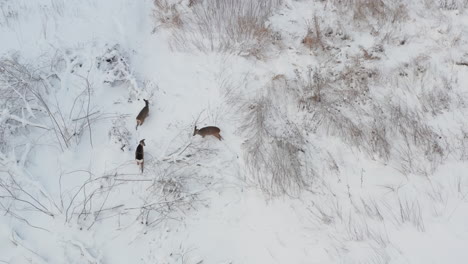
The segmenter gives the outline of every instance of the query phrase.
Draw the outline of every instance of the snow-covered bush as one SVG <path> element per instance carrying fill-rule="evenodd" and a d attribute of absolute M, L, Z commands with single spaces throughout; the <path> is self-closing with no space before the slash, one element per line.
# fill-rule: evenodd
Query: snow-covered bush
<path fill-rule="evenodd" d="M 124 84 L 128 85 L 130 97 L 134 98 L 138 98 L 142 91 L 141 90 L 136 80 L 131 71 L 127 57 L 124 52 L 118 44 L 106 47 L 102 55 L 98 56 L 96 59 L 96 66 L 104 75 L 103 82 L 108 84 L 113 87 Z"/>
<path fill-rule="evenodd" d="M 44 129 L 48 129 L 47 125 L 41 123 L 40 118 L 46 116 L 48 112 L 41 95 L 48 92 L 48 87 L 43 85 L 43 73 L 31 65 L 22 62 L 20 58 L 16 53 L 11 55 L 0 58 L 0 139 L 1 145 L 0 150 L 5 152 L 8 145 L 9 137 L 15 133 L 19 133 L 22 128 L 33 127 Z"/>
<path fill-rule="evenodd" d="M 131 150 L 130 141 L 132 136 L 130 132 L 126 127 L 125 116 L 121 116 L 111 121 L 112 122 L 112 126 L 109 132 L 109 136 L 111 140 L 112 141 L 116 144 L 120 146 L 118 147 L 123 151 L 127 150 Z"/>

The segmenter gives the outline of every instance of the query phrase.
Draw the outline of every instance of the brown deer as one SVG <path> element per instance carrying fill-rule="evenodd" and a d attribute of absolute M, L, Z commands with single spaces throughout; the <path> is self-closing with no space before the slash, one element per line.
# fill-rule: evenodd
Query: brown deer
<path fill-rule="evenodd" d="M 197 127 L 195 124 L 193 136 L 197 135 L 197 134 L 202 136 L 203 138 L 208 135 L 211 135 L 217 138 L 221 141 L 222 139 L 220 132 L 221 130 L 217 127 L 213 126 L 209 126 L 201 128 L 202 129 L 197 129 Z"/>
<path fill-rule="evenodd" d="M 138 126 L 141 126 L 145 120 L 149 113 L 149 109 L 148 100 L 144 99 L 143 99 L 145 102 L 145 106 L 140 112 L 136 118 L 137 123 L 136 128 L 137 131 Z"/>
<path fill-rule="evenodd" d="M 143 139 L 140 141 L 135 153 L 135 157 L 137 164 L 138 166 L 139 164 L 142 173 L 143 173 L 144 167 L 144 148 L 143 148 L 145 145 L 145 139 Z"/>

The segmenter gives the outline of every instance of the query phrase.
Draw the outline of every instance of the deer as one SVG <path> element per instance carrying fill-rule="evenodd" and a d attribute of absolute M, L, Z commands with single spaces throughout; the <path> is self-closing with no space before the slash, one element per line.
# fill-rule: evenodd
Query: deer
<path fill-rule="evenodd" d="M 135 154 L 135 159 L 137 163 L 138 166 L 139 164 L 141 171 L 142 174 L 144 170 L 144 148 L 142 147 L 146 146 L 145 143 L 145 139 L 141 139 L 143 140 L 140 140 L 139 144 L 137 147 Z"/>
<path fill-rule="evenodd" d="M 203 138 L 208 135 L 211 135 L 217 138 L 221 141 L 222 139 L 220 132 L 221 131 L 218 127 L 214 126 L 210 126 L 204 127 L 200 129 L 197 129 L 197 127 L 195 124 L 193 136 L 197 135 L 197 134 L 202 136 Z"/>
<path fill-rule="evenodd" d="M 149 109 L 148 100 L 144 99 L 143 99 L 145 102 L 145 107 L 141 110 L 136 118 L 137 125 L 136 126 L 136 131 L 139 125 L 140 126 L 141 126 L 145 120 L 149 113 Z"/>

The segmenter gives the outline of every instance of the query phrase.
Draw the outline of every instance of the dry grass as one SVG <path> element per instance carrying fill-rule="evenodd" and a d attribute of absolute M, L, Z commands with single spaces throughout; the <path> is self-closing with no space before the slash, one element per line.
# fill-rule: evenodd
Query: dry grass
<path fill-rule="evenodd" d="M 304 123 L 308 124 L 305 128 L 310 132 L 336 136 L 348 144 L 364 152 L 372 159 L 380 159 L 386 163 L 390 162 L 404 174 L 413 174 L 428 175 L 444 162 L 454 147 L 451 143 L 443 138 L 437 128 L 430 126 L 426 113 L 435 116 L 450 110 L 461 97 L 455 93 L 450 85 L 454 80 L 439 75 L 420 58 L 407 67 L 407 74 L 395 77 L 395 82 L 384 81 L 379 72 L 365 61 L 375 61 L 364 54 L 359 57 L 351 58 L 340 71 L 329 74 L 317 70 L 306 69 L 303 74 L 297 71 L 295 79 L 282 82 L 287 86 L 291 86 L 287 90 L 294 91 L 299 108 L 306 111 Z M 409 99 L 415 102 L 414 104 L 403 104 Z M 382 88 L 382 81 L 386 82 L 386 88 Z"/>
<path fill-rule="evenodd" d="M 405 2 L 401 0 L 394 1 L 384 0 L 330 0 L 338 9 L 341 15 L 346 16 L 351 12 L 352 16 L 352 21 L 356 22 L 359 25 L 363 24 L 371 28 L 371 29 L 374 34 L 378 34 L 383 26 L 387 24 L 395 25 L 408 19 L 408 10 Z"/>
<path fill-rule="evenodd" d="M 319 18 L 315 14 L 312 20 L 313 21 L 307 21 L 307 31 L 306 35 L 303 39 L 302 42 L 305 46 L 311 50 L 314 48 L 320 47 L 322 51 L 325 51 L 326 49 L 319 20 Z"/>
<path fill-rule="evenodd" d="M 302 148 L 305 144 L 305 140 L 300 131 L 294 124 L 286 119 L 283 114 L 279 113 L 277 108 L 273 106 L 273 102 L 265 98 L 262 98 L 245 104 L 243 108 L 244 117 L 243 126 L 239 129 L 246 138 L 244 145 L 244 155 L 246 164 L 255 185 L 261 189 L 267 194 L 275 196 L 284 194 L 294 196 L 298 195 L 300 191 L 308 187 L 315 175 L 306 151 Z M 273 124 L 279 121 L 285 124 L 282 128 L 282 133 L 272 130 Z"/>
<path fill-rule="evenodd" d="M 172 45 L 174 49 L 185 50 L 214 51 L 236 53 L 241 55 L 252 56 L 259 58 L 263 56 L 263 52 L 272 43 L 274 34 L 266 24 L 269 17 L 274 11 L 279 4 L 281 0 L 258 0 L 260 1 L 248 0 L 231 1 L 229 0 L 205 0 L 191 6 L 190 14 L 186 16 L 186 22 L 182 29 L 173 31 Z"/>

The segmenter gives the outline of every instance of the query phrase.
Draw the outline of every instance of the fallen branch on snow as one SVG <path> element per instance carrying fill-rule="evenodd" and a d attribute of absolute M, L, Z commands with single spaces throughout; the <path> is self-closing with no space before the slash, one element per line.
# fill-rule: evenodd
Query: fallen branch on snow
<path fill-rule="evenodd" d="M 31 126 L 48 130 L 50 130 L 50 128 L 46 126 L 40 124 L 34 123 L 19 117 L 8 113 L 8 109 L 4 109 L 3 113 L 0 114 L 0 122 L 3 120 L 11 119 L 19 122 L 23 124 L 23 125 L 27 125 Z"/>

